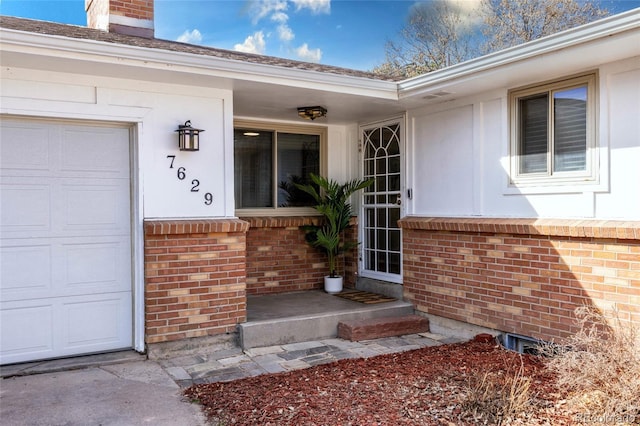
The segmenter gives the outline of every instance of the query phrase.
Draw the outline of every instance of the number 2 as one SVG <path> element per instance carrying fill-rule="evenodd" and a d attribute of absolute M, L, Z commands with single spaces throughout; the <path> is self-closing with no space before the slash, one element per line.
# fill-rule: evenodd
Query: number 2
<path fill-rule="evenodd" d="M 200 183 L 198 179 L 193 179 L 191 183 L 192 184 L 191 191 L 192 192 L 199 192 L 199 187 Z"/>

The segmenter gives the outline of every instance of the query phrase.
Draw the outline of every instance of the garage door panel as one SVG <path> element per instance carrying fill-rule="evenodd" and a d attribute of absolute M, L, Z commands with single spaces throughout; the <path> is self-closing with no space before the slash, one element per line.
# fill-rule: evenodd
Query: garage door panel
<path fill-rule="evenodd" d="M 29 295 L 36 296 L 40 294 L 50 294 L 52 287 L 51 278 L 52 274 L 51 263 L 52 257 L 51 246 L 47 244 L 36 245 L 21 245 L 4 247 L 0 247 L 0 254 L 2 261 L 0 265 L 0 288 L 2 300 L 17 300 L 29 298 Z"/>
<path fill-rule="evenodd" d="M 12 304 L 3 303 L 3 307 L 0 313 L 0 328 L 3 337 L 0 349 L 0 363 L 18 362 L 27 354 L 32 358 L 50 358 L 54 352 L 54 310 L 51 303 L 44 304 L 41 300 L 28 303 Z M 26 333 L 30 339 L 23 338 Z"/>
<path fill-rule="evenodd" d="M 131 332 L 130 321 L 126 320 L 131 316 L 131 306 L 130 293 L 120 293 L 112 295 L 105 295 L 98 299 L 94 297 L 89 300 L 82 300 L 82 298 L 76 298 L 72 301 L 67 301 L 62 308 L 64 325 L 63 330 L 62 343 L 65 351 L 71 351 L 75 348 L 81 347 L 89 351 L 99 351 L 111 347 L 131 347 Z"/>
<path fill-rule="evenodd" d="M 65 177 L 68 173 L 106 176 L 129 178 L 129 156 L 128 129 L 112 129 L 97 127 L 91 127 L 80 129 L 66 126 L 62 131 L 61 141 L 62 159 L 60 170 Z M 127 142 L 125 143 L 114 143 L 114 139 Z"/>
<path fill-rule="evenodd" d="M 12 179 L 3 179 L 3 183 L 0 186 L 0 203 L 1 225 L 0 229 L 4 235 L 9 235 L 6 233 L 28 233 L 25 235 L 30 235 L 34 231 L 46 232 L 51 230 L 50 221 L 50 197 L 51 187 L 47 184 L 30 184 L 20 183 Z"/>
<path fill-rule="evenodd" d="M 0 148 L 0 166 L 4 172 L 18 171 L 22 175 L 26 171 L 50 171 L 50 157 L 51 153 L 50 146 L 50 135 L 51 129 L 39 126 L 35 127 L 32 125 L 14 123 L 3 124 L 0 133 L 0 138 L 3 142 Z"/>
<path fill-rule="evenodd" d="M 131 294 L 127 292 L 107 295 L 57 298 L 48 299 L 45 304 L 40 300 L 13 302 L 3 302 L 0 312 L 1 329 L 3 337 L 0 349 L 0 364 L 20 362 L 30 359 L 42 359 L 119 349 L 130 348 L 132 339 L 131 321 Z M 26 334 L 29 338 L 23 339 Z"/>
<path fill-rule="evenodd" d="M 129 234 L 129 202 L 127 182 L 115 182 L 111 183 L 93 184 L 89 183 L 82 185 L 64 183 L 61 187 L 61 205 L 58 213 L 62 215 L 56 223 L 62 224 L 62 229 L 65 233 L 70 232 L 79 235 L 86 235 L 86 232 L 91 231 L 93 235 L 120 233 L 121 234 Z"/>
<path fill-rule="evenodd" d="M 130 235 L 130 214 L 129 181 L 122 179 L 99 179 L 91 178 L 79 183 L 76 179 L 48 179 L 48 183 L 43 183 L 41 177 L 3 177 L 0 187 L 0 229 L 4 238 L 32 238 L 72 236 Z"/>
<path fill-rule="evenodd" d="M 0 252 L 2 256 L 2 265 L 0 289 L 3 301 L 29 300 L 34 299 L 131 291 L 131 253 L 130 240 L 127 236 L 121 237 L 112 237 L 58 238 L 54 239 L 44 238 L 4 240 Z"/>
<path fill-rule="evenodd" d="M 110 239 L 103 241 L 93 241 L 82 244 L 63 244 L 61 248 L 63 260 L 57 264 L 64 265 L 61 278 L 59 291 L 63 294 L 74 295 L 92 293 L 104 293 L 130 290 L 130 278 L 129 274 L 131 260 L 129 242 L 125 239 L 118 240 Z"/>

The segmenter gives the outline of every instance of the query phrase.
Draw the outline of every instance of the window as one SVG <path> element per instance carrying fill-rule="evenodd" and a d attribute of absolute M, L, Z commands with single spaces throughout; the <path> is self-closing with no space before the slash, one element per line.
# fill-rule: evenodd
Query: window
<path fill-rule="evenodd" d="M 594 166 L 596 110 L 595 93 L 596 77 L 594 73 L 564 80 L 511 91 L 509 97 L 511 112 L 511 183 L 516 185 L 539 184 L 572 184 L 582 182 L 595 182 L 597 174 Z"/>
<path fill-rule="evenodd" d="M 273 213 L 278 210 L 286 211 L 288 215 L 298 208 L 302 214 L 305 209 L 314 206 L 314 201 L 309 195 L 297 189 L 293 183 L 310 184 L 309 174 L 322 174 L 322 156 L 325 150 L 326 129 L 314 126 L 292 126 L 236 121 L 234 131 L 235 207 L 247 214 Z"/>

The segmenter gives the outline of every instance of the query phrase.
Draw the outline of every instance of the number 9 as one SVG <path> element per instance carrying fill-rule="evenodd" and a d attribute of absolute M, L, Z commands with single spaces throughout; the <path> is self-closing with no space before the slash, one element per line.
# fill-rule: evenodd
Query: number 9
<path fill-rule="evenodd" d="M 204 196 L 204 200 L 205 205 L 211 205 L 213 201 L 213 197 L 211 193 L 207 192 Z"/>

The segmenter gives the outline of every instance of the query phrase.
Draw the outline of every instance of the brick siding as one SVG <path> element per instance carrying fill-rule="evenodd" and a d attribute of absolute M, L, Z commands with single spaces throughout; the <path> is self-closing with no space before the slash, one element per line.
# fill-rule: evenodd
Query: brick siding
<path fill-rule="evenodd" d="M 250 225 L 247 237 L 247 294 L 263 294 L 310 290 L 323 288 L 323 278 L 328 272 L 328 265 L 326 255 L 318 249 L 312 247 L 305 241 L 305 233 L 300 226 L 319 223 L 320 217 L 243 217 Z M 339 271 L 345 271 L 345 287 L 354 286 L 357 267 L 355 251 L 341 258 L 338 263 Z M 357 233 L 357 227 L 354 219 L 352 227 L 347 230 L 346 238 L 355 240 Z"/>
<path fill-rule="evenodd" d="M 235 219 L 210 220 L 150 221 L 144 223 L 145 263 L 145 335 L 148 344 L 234 332 L 237 324 L 246 321 L 246 235 L 248 223 Z"/>
<path fill-rule="evenodd" d="M 575 331 L 574 309 L 585 304 L 607 309 L 615 304 L 622 318 L 640 325 L 640 222 L 563 220 L 420 218 L 408 217 L 398 222 L 403 229 L 403 249 L 404 297 L 415 305 L 418 311 L 505 331 L 547 340 L 565 337 Z"/>

